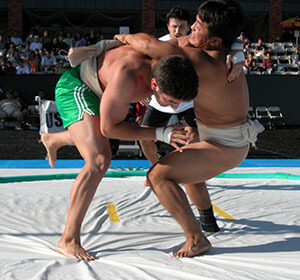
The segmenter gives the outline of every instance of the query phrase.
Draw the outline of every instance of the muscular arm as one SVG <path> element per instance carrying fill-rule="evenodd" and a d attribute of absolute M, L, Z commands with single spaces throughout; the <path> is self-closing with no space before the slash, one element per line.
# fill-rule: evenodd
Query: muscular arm
<path fill-rule="evenodd" d="M 105 137 L 129 140 L 152 140 L 156 139 L 156 128 L 143 127 L 129 123 L 124 121 L 128 112 L 129 104 L 132 102 L 136 102 L 140 99 L 144 98 L 144 95 L 141 95 L 141 88 L 148 91 L 149 95 L 152 93 L 150 89 L 146 89 L 144 79 L 145 78 L 138 74 L 144 69 L 137 71 L 128 70 L 126 66 L 124 66 L 118 71 L 113 71 L 111 77 L 110 81 L 105 90 L 101 100 L 100 109 L 100 128 L 101 132 Z M 175 149 L 179 148 L 177 143 L 186 144 L 190 137 L 185 135 L 185 131 L 181 129 L 174 129 L 174 133 L 172 133 L 170 143 Z"/>
<path fill-rule="evenodd" d="M 180 54 L 184 55 L 183 49 L 176 44 L 177 40 L 173 40 L 165 42 L 166 41 L 160 41 L 153 36 L 145 33 L 138 33 L 136 34 L 119 34 L 115 36 L 115 38 L 126 44 L 130 45 L 135 49 L 155 59 L 158 59 L 164 56 Z"/>
<path fill-rule="evenodd" d="M 170 55 L 174 55 L 178 54 L 185 55 L 183 47 L 188 46 L 186 39 L 182 40 L 182 39 L 187 37 L 181 37 L 180 45 L 177 39 L 173 39 L 168 41 L 161 41 L 157 39 L 153 36 L 146 33 L 139 33 L 135 34 L 118 34 L 113 38 L 119 40 L 125 44 L 129 44 L 135 49 L 150 57 L 155 59 L 159 59 L 164 56 Z M 231 60 L 234 53 L 233 53 L 229 55 L 228 54 L 226 64 L 228 69 L 230 69 L 228 75 L 228 81 L 230 82 L 236 79 L 242 72 L 244 61 L 243 62 L 231 65 Z"/>

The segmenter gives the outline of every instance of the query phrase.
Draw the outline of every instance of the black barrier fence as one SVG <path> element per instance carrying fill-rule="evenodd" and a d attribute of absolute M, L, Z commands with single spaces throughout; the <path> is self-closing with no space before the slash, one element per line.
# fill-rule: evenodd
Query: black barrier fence
<path fill-rule="evenodd" d="M 246 76 L 248 83 L 250 98 L 250 105 L 254 107 L 263 106 L 269 107 L 272 106 L 279 106 L 284 116 L 285 123 L 289 125 L 300 125 L 300 75 L 248 75 Z M 54 89 L 60 75 L 50 74 L 31 74 L 29 75 L 10 75 L 0 76 L 0 86 L 4 91 L 10 89 L 18 89 L 23 97 L 28 102 L 32 101 L 37 94 L 38 90 L 43 89 L 46 93 L 47 98 L 54 101 Z"/>

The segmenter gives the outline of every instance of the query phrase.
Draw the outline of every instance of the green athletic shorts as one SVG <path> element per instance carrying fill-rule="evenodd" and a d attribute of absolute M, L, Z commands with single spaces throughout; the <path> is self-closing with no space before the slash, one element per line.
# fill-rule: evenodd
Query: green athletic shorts
<path fill-rule="evenodd" d="M 88 88 L 80 79 L 80 65 L 70 69 L 63 73 L 58 82 L 55 89 L 55 99 L 57 108 L 63 122 L 64 128 L 66 128 L 70 125 L 74 123 L 83 119 L 84 111 L 91 115 L 99 116 L 99 111 L 100 101 L 97 95 Z"/>

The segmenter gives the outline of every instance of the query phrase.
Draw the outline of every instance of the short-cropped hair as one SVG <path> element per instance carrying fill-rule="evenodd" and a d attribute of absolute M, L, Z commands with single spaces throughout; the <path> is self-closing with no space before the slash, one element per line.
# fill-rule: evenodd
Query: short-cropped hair
<path fill-rule="evenodd" d="M 190 15 L 189 11 L 185 9 L 181 6 L 176 6 L 171 9 L 166 16 L 168 23 L 170 18 L 175 18 L 180 20 L 187 21 L 188 24 L 190 24 Z"/>
<path fill-rule="evenodd" d="M 166 56 L 160 59 L 155 65 L 152 70 L 152 75 L 156 80 L 161 92 L 176 98 L 177 99 L 188 101 L 193 99 L 196 97 L 198 89 L 198 77 L 193 65 L 189 59 L 184 56 L 180 55 L 172 55 L 170 56 Z"/>
<path fill-rule="evenodd" d="M 197 13 L 201 20 L 202 20 L 208 24 L 209 37 L 216 36 L 222 38 L 222 43 L 225 48 L 230 49 L 231 45 L 240 33 L 243 27 L 244 21 L 244 13 L 241 6 L 236 2 L 232 0 L 208 0 L 203 2 L 198 9 L 198 13 Z"/>

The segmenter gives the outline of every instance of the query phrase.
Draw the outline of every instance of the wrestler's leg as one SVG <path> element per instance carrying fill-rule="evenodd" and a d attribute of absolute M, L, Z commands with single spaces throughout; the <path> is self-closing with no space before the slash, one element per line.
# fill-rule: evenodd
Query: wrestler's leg
<path fill-rule="evenodd" d="M 186 242 L 184 246 L 181 250 L 174 254 L 174 257 L 191 257 L 209 251 L 211 247 L 211 244 L 203 234 L 201 230 L 201 227 L 193 213 L 186 196 L 184 192 L 181 188 L 175 181 L 167 179 L 160 173 L 160 165 L 158 162 L 148 173 L 147 179 L 151 187 L 159 199 L 162 204 L 177 221 L 183 229 L 185 233 L 186 237 Z"/>
<path fill-rule="evenodd" d="M 208 251 L 211 247 L 210 243 L 203 234 L 200 226 L 195 217 L 184 192 L 178 184 L 180 183 L 191 184 L 196 184 L 207 180 L 226 170 L 230 169 L 236 166 L 243 160 L 247 153 L 248 147 L 238 148 L 231 148 L 216 144 L 212 144 L 207 142 L 197 142 L 189 145 L 183 148 L 183 152 L 176 151 L 169 154 L 162 159 L 148 172 L 147 176 L 149 183 L 163 205 L 177 221 L 183 229 L 186 236 L 186 240 L 185 245 L 173 256 L 177 257 L 191 257 Z"/>
<path fill-rule="evenodd" d="M 199 221 L 201 225 L 203 231 L 210 232 L 216 232 L 220 231 L 215 218 L 209 194 L 205 183 L 203 181 L 202 183 L 194 184 L 186 184 L 184 185 L 187 193 L 190 198 L 199 211 L 200 216 Z"/>
<path fill-rule="evenodd" d="M 83 120 L 73 124 L 68 128 L 70 135 L 82 157 L 85 161 L 85 164 L 73 183 L 70 194 L 70 200 L 67 219 L 64 231 L 57 245 L 56 250 L 60 253 L 64 254 L 65 256 L 87 260 L 93 260 L 96 259 L 81 247 L 80 234 L 81 225 L 90 204 L 93 198 L 97 188 L 101 180 L 105 174 L 109 166 L 111 157 L 110 147 L 108 139 L 103 136 L 100 131 L 100 118 L 97 116 L 91 116 L 85 113 Z"/>
<path fill-rule="evenodd" d="M 70 136 L 68 129 L 64 131 L 55 133 L 43 133 L 41 136 L 41 140 L 45 147 L 46 148 L 49 164 L 53 169 L 55 166 L 57 154 L 57 150 L 62 147 L 67 145 L 71 146 L 75 144 Z"/>
<path fill-rule="evenodd" d="M 150 106 L 147 106 L 147 108 L 140 126 L 145 127 L 161 127 L 167 125 L 167 124 L 170 119 L 172 115 L 172 114 L 165 113 L 158 110 Z M 140 140 L 140 144 L 144 155 L 150 161 L 151 165 L 154 165 L 159 159 L 158 155 L 158 151 L 156 143 L 152 140 Z M 144 183 L 145 186 L 148 186 L 147 179 Z"/>

